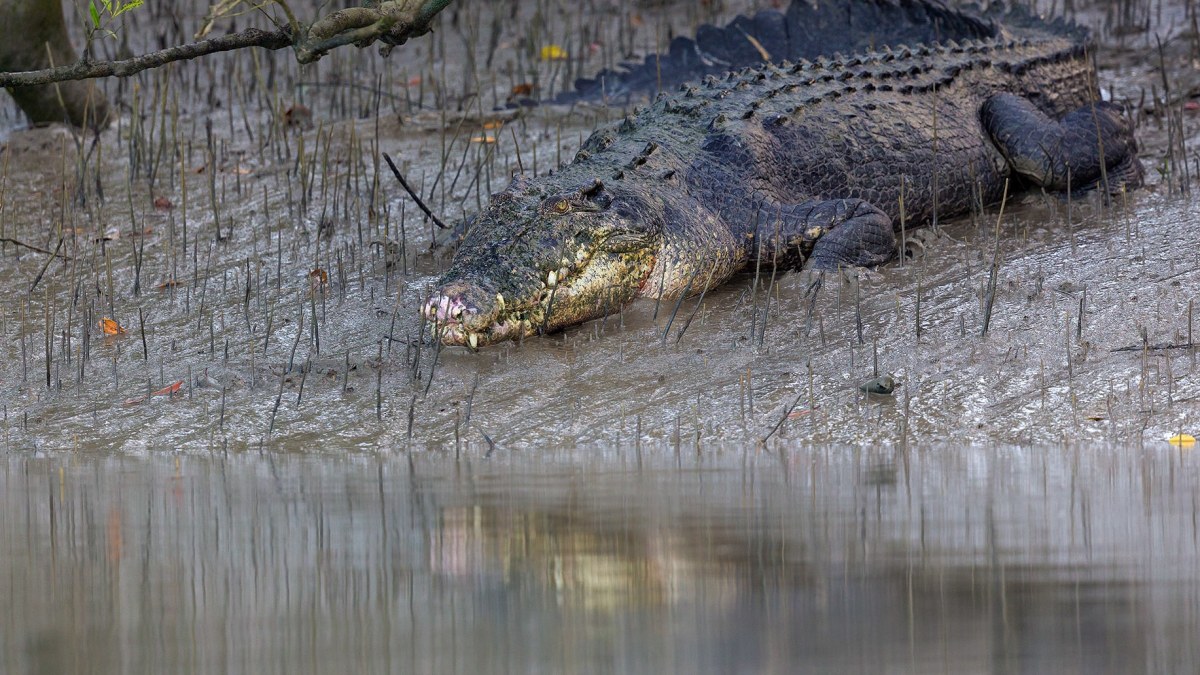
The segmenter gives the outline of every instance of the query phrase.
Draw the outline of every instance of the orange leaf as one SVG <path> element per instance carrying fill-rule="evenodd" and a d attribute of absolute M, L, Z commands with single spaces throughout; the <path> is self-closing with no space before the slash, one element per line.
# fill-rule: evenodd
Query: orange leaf
<path fill-rule="evenodd" d="M 521 83 L 512 87 L 510 95 L 514 97 L 521 96 L 530 96 L 533 92 L 533 85 L 529 83 Z"/>
<path fill-rule="evenodd" d="M 181 389 L 184 380 L 179 380 L 170 385 L 152 393 L 152 396 L 158 396 L 165 395 L 169 396 L 175 394 Z"/>
<path fill-rule="evenodd" d="M 183 285 L 185 283 L 172 278 L 165 281 L 157 286 L 158 289 L 162 290 Z"/>
<path fill-rule="evenodd" d="M 153 205 L 156 210 L 167 211 L 173 209 L 174 205 L 168 198 L 161 196 L 154 198 Z"/>
<path fill-rule="evenodd" d="M 504 124 L 504 120 L 488 120 L 483 123 L 483 129 L 488 130 L 492 130 L 502 128 Z"/>
<path fill-rule="evenodd" d="M 474 136 L 469 140 L 474 143 L 480 143 L 491 144 L 496 142 L 495 138 L 489 135 L 482 135 L 480 136 Z"/>
<path fill-rule="evenodd" d="M 106 335 L 121 335 L 126 333 L 126 331 L 116 320 L 105 317 L 100 319 L 99 324 L 102 331 Z"/>
<path fill-rule="evenodd" d="M 323 285 L 327 284 L 329 280 L 328 273 L 324 270 L 320 268 L 316 268 L 309 273 L 310 282 L 315 285 L 319 284 Z"/>

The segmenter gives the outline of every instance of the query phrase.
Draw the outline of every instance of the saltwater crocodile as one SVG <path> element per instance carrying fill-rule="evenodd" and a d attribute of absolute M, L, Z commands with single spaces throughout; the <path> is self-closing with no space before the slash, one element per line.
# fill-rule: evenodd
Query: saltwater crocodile
<path fill-rule="evenodd" d="M 1116 105 L 1100 101 L 1087 39 L 1077 27 L 1044 23 L 1018 10 L 1000 16 L 952 12 L 934 0 L 825 0 L 846 20 L 841 32 L 869 33 L 851 17 L 897 15 L 905 21 L 878 24 L 875 44 L 898 44 L 888 36 L 921 33 L 925 41 L 844 56 L 755 65 L 682 88 L 589 137 L 571 163 L 546 176 L 516 178 L 471 222 L 447 271 L 422 309 L 443 344 L 479 346 L 550 331 L 616 312 L 638 297 L 670 297 L 716 287 L 750 264 L 798 266 L 819 270 L 881 264 L 895 255 L 895 231 L 999 201 L 1006 190 L 1025 184 L 1059 192 L 1099 188 L 1111 194 L 1140 185 L 1142 176 L 1131 125 Z"/>

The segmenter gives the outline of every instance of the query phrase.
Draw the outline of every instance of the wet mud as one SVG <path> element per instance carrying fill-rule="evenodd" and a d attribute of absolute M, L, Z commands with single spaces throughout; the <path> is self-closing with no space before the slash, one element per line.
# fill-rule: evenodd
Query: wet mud
<path fill-rule="evenodd" d="M 472 353 L 423 340 L 416 307 L 447 261 L 428 252 L 434 228 L 390 176 L 379 155 L 387 151 L 434 209 L 451 222 L 471 213 L 518 168 L 541 173 L 568 159 L 592 127 L 622 112 L 593 106 L 507 108 L 514 96 L 551 94 L 575 76 L 663 43 L 685 23 L 727 18 L 745 3 L 691 6 L 680 13 L 656 4 L 591 3 L 595 23 L 583 28 L 563 5 L 462 3 L 437 34 L 383 59 L 370 51 L 342 51 L 302 71 L 284 53 L 240 52 L 103 84 L 126 111 L 116 126 L 98 137 L 78 137 L 59 127 L 27 129 L 10 109 L 4 159 L 0 322 L 4 437 L 11 447 L 64 448 L 411 446 L 484 452 L 496 447 L 801 443 L 1155 443 L 1196 426 L 1198 382 L 1192 336 L 1198 281 L 1191 189 L 1196 180 L 1195 44 L 1183 7 L 1163 6 L 1145 18 L 1169 31 L 1162 51 L 1138 22 L 1094 8 L 1076 14 L 1102 35 L 1100 83 L 1111 97 L 1132 104 L 1151 185 L 1109 204 L 1024 194 L 976 216 L 941 223 L 912 259 L 828 284 L 811 304 L 802 277 L 788 272 L 741 279 L 695 301 L 638 304 L 623 313 L 549 336 Z M 149 45 L 187 33 L 161 8 L 141 13 L 119 39 Z M 857 385 L 886 373 L 899 383 L 891 396 L 864 395 Z M 579 57 L 542 60 L 547 44 Z M 104 318 L 114 319 L 123 333 L 104 335 Z M 99 51 L 124 48 L 108 39 Z"/>

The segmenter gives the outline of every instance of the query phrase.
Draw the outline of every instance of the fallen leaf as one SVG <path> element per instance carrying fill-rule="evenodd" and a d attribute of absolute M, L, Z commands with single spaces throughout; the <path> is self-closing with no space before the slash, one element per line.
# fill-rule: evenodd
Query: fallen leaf
<path fill-rule="evenodd" d="M 126 333 L 126 331 L 116 320 L 106 317 L 99 319 L 99 325 L 102 331 L 106 335 L 121 335 Z"/>
<path fill-rule="evenodd" d="M 1184 110 L 1195 112 L 1194 111 L 1200 110 L 1200 102 L 1196 101 L 1187 101 L 1184 105 Z"/>
<path fill-rule="evenodd" d="M 526 96 L 531 96 L 533 93 L 533 85 L 530 83 L 521 83 L 512 87 L 510 94 L 511 97 Z"/>
<path fill-rule="evenodd" d="M 184 380 L 179 380 L 168 386 L 156 391 L 151 394 L 153 396 L 158 396 L 165 395 L 169 396 L 175 394 L 181 389 Z"/>
<path fill-rule="evenodd" d="M 554 44 L 543 46 L 540 53 L 542 61 L 554 61 L 565 60 L 569 57 L 567 53 L 561 46 Z"/>
<path fill-rule="evenodd" d="M 329 280 L 328 272 L 320 268 L 316 268 L 309 273 L 310 284 L 313 290 L 323 287 L 328 284 Z"/>
<path fill-rule="evenodd" d="M 157 286 L 158 290 L 163 290 L 183 285 L 185 283 L 172 278 L 165 281 Z"/>
<path fill-rule="evenodd" d="M 497 129 L 502 128 L 505 122 L 504 120 L 488 120 L 483 123 L 483 129 L 488 130 L 493 130 Z"/>
<path fill-rule="evenodd" d="M 171 396 L 180 391 L 184 380 L 179 380 L 163 388 L 153 392 L 148 396 L 143 396 L 128 398 L 122 401 L 122 405 L 127 406 L 137 405 L 146 402 L 150 397 L 157 396 Z"/>
<path fill-rule="evenodd" d="M 1196 444 L 1196 440 L 1194 436 L 1187 434 L 1182 434 L 1182 433 L 1171 437 L 1168 441 L 1170 444 L 1180 448 L 1191 448 Z"/>
<path fill-rule="evenodd" d="M 423 82 L 422 78 L 420 75 L 411 77 L 406 83 L 406 86 L 418 86 Z"/>
<path fill-rule="evenodd" d="M 311 110 L 302 104 L 293 104 L 282 113 L 282 122 L 285 127 L 304 129 L 311 129 L 313 126 Z"/>
<path fill-rule="evenodd" d="M 801 410 L 799 411 L 794 411 L 788 414 L 787 419 L 792 420 L 799 419 L 806 416 L 812 412 L 809 410 Z"/>
<path fill-rule="evenodd" d="M 168 211 L 174 208 L 173 203 L 167 198 L 163 196 L 154 198 L 153 205 L 156 210 L 163 211 Z"/>
<path fill-rule="evenodd" d="M 496 140 L 493 136 L 489 135 L 482 135 L 480 136 L 475 136 L 471 137 L 470 141 L 474 143 L 480 143 L 491 144 L 496 142 Z"/>

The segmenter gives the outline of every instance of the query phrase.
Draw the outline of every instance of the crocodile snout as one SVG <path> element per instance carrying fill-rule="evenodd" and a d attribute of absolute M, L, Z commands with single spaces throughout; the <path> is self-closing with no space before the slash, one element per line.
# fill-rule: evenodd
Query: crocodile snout
<path fill-rule="evenodd" d="M 493 326 L 501 310 L 495 293 L 489 291 L 479 284 L 467 281 L 456 281 L 439 286 L 422 306 L 423 316 L 441 331 L 442 341 L 447 344 L 464 344 L 475 347 L 479 339 L 476 334 Z"/>

